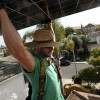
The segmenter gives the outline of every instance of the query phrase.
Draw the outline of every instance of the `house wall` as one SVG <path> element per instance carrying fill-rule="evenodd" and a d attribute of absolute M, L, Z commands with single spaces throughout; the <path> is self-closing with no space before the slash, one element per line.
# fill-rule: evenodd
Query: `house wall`
<path fill-rule="evenodd" d="M 89 42 L 92 43 L 92 44 L 89 44 L 88 47 L 89 52 L 90 51 L 96 48 L 100 48 L 100 30 L 98 31 L 96 31 L 96 26 L 91 24 L 87 24 L 89 25 L 85 26 L 85 29 L 88 33 L 89 31 L 88 36 Z M 93 44 L 93 43 L 94 43 L 95 44 Z"/>
<path fill-rule="evenodd" d="M 96 48 L 99 48 L 100 50 L 100 44 L 95 44 L 97 45 L 93 44 L 89 44 L 91 45 L 88 45 L 88 50 L 90 51 Z"/>
<path fill-rule="evenodd" d="M 95 26 L 93 25 L 88 25 L 84 27 L 85 31 L 88 32 L 95 32 Z"/>
<path fill-rule="evenodd" d="M 89 38 L 89 42 L 93 42 L 97 41 L 96 38 L 97 37 L 92 37 L 94 36 L 90 37 Z"/>
<path fill-rule="evenodd" d="M 100 42 L 100 36 L 99 36 L 97 37 L 96 38 L 98 45 Z"/>

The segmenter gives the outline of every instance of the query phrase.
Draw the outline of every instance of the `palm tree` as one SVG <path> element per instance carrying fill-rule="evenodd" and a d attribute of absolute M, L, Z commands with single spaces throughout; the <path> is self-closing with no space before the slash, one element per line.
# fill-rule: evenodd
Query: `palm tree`
<path fill-rule="evenodd" d="M 38 24 L 36 28 L 36 30 L 41 29 L 47 29 L 47 24 Z"/>
<path fill-rule="evenodd" d="M 75 66 L 76 76 L 77 74 L 77 70 L 76 63 L 75 52 L 74 53 L 75 48 L 75 44 L 73 40 L 71 39 L 73 38 L 69 39 L 67 38 L 65 43 L 66 43 L 67 50 L 71 51 L 73 53 L 74 63 L 75 61 Z"/>
<path fill-rule="evenodd" d="M 53 28 L 56 38 L 57 43 L 58 42 L 62 42 L 65 37 L 65 30 L 63 26 L 64 25 L 60 25 L 62 24 L 57 20 L 53 20 L 52 23 Z"/>

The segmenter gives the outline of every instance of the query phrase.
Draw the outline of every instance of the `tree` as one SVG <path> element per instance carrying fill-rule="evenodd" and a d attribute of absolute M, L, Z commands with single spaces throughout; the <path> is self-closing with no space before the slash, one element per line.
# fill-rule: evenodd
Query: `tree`
<path fill-rule="evenodd" d="M 53 30 L 55 34 L 56 40 L 58 42 L 62 42 L 65 37 L 65 32 L 64 28 L 60 23 L 58 20 L 53 20 L 52 22 Z M 55 48 L 54 50 L 54 54 L 56 55 L 54 55 L 58 62 L 59 62 L 60 58 L 59 59 L 59 54 L 62 48 L 63 47 L 58 47 L 60 48 Z"/>
<path fill-rule="evenodd" d="M 53 30 L 57 33 L 55 33 L 56 37 L 56 41 L 61 42 L 63 42 L 61 41 L 65 38 L 65 34 L 64 27 L 62 26 L 58 26 L 57 29 Z"/>
<path fill-rule="evenodd" d="M 100 67 L 100 49 L 97 48 L 95 49 L 90 52 L 91 56 L 88 61 L 89 63 L 90 64 L 94 66 L 95 67 Z"/>
<path fill-rule="evenodd" d="M 69 35 L 73 34 L 74 32 L 73 28 L 69 27 L 68 27 L 66 28 L 65 29 L 65 33 L 66 31 L 65 36 L 67 37 Z"/>
<path fill-rule="evenodd" d="M 89 84 L 94 83 L 99 83 L 100 81 L 100 49 L 97 48 L 91 51 L 91 56 L 88 61 L 89 64 L 92 65 L 91 67 L 83 69 L 78 72 L 78 77 L 81 77 L 82 79 L 83 80 Z"/>
<path fill-rule="evenodd" d="M 82 47 L 84 51 L 84 53 L 87 53 L 88 51 L 87 43 L 88 45 L 88 39 L 85 37 L 87 36 L 81 35 L 80 38 L 82 41 Z"/>
<path fill-rule="evenodd" d="M 88 85 L 91 85 L 93 83 L 99 83 L 100 81 L 100 67 L 94 68 L 96 67 L 91 66 L 91 67 L 86 68 L 79 71 L 78 74 L 73 76 L 72 78 L 75 77 L 81 78 L 82 80 L 88 83 Z"/>
<path fill-rule="evenodd" d="M 82 41 L 79 37 L 78 35 L 73 35 L 72 38 L 73 42 L 74 41 L 76 49 L 75 51 L 79 51 L 81 49 L 82 45 Z"/>
<path fill-rule="evenodd" d="M 47 29 L 47 24 L 38 24 L 36 28 L 37 29 Z"/>
<path fill-rule="evenodd" d="M 88 83 L 90 86 L 92 82 L 93 83 L 99 83 L 100 81 L 100 49 L 98 48 L 95 49 L 90 52 L 91 55 L 89 59 L 87 60 L 90 65 L 92 65 L 92 67 L 86 68 L 81 70 L 76 74 L 78 75 L 75 75 L 71 78 L 76 78 L 74 77 L 80 78 L 84 81 Z M 86 37 L 82 36 L 84 37 L 81 37 L 82 41 L 82 45 L 85 49 L 86 44 L 87 46 L 87 41 Z"/>
<path fill-rule="evenodd" d="M 82 53 L 83 48 L 82 50 L 82 41 L 78 35 L 69 35 L 68 38 L 73 40 L 74 42 L 74 47 L 75 45 L 74 50 L 75 55 L 78 55 L 81 51 Z"/>
<path fill-rule="evenodd" d="M 75 66 L 76 76 L 77 74 L 76 61 L 75 54 L 74 49 L 75 51 L 75 44 L 73 40 L 72 39 L 68 39 L 68 38 L 63 42 L 67 43 L 65 44 L 66 46 L 68 51 L 71 51 L 73 53 L 73 57 L 75 64 Z"/>

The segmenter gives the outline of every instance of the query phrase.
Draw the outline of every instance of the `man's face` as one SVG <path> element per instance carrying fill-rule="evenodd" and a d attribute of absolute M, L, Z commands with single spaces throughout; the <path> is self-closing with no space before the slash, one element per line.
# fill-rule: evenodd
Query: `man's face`
<path fill-rule="evenodd" d="M 42 56 L 49 57 L 50 57 L 53 51 L 54 47 L 42 47 L 41 49 L 40 47 L 40 52 L 39 52 Z"/>

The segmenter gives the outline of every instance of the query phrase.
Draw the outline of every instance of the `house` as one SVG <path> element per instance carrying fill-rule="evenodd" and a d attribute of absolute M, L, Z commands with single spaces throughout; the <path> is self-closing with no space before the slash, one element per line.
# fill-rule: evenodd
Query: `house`
<path fill-rule="evenodd" d="M 96 48 L 100 48 L 100 25 L 89 24 L 87 25 L 84 27 L 83 26 L 83 31 L 84 29 L 86 33 L 87 31 L 87 37 L 89 41 L 88 46 L 88 50 L 90 51 Z"/>
<path fill-rule="evenodd" d="M 79 32 L 81 31 L 85 32 L 88 39 L 89 40 L 88 45 L 88 50 L 90 51 L 96 48 L 100 48 L 100 25 L 96 25 L 89 23 L 88 25 L 84 26 L 81 25 L 80 29 L 78 26 L 78 28 L 74 28 L 75 32 L 81 33 Z"/>

